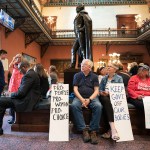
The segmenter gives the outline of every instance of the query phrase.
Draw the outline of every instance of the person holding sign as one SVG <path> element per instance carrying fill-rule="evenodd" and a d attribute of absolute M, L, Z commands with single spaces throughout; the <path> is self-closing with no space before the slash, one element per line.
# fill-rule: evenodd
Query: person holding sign
<path fill-rule="evenodd" d="M 116 72 L 119 68 L 118 69 L 118 65 L 111 63 L 110 63 L 107 68 L 108 74 L 103 77 L 101 82 L 100 85 L 100 90 L 99 94 L 100 96 L 100 100 L 103 106 L 104 110 L 104 114 L 105 114 L 111 130 L 108 130 L 108 132 L 103 134 L 102 137 L 105 138 L 109 138 L 111 137 L 114 141 L 115 139 L 115 141 L 120 139 L 120 138 L 115 127 L 114 120 L 114 114 L 112 105 L 110 100 L 109 91 L 109 84 L 112 83 L 123 83 L 123 81 L 122 77 L 116 74 Z"/>
<path fill-rule="evenodd" d="M 81 64 L 81 72 L 75 74 L 74 77 L 73 81 L 74 91 L 75 97 L 72 103 L 71 108 L 74 118 L 74 122 L 76 127 L 78 131 L 83 131 L 83 140 L 85 143 L 91 141 L 91 144 L 98 144 L 97 131 L 99 131 L 99 126 L 102 110 L 102 106 L 98 98 L 99 86 L 98 76 L 91 71 L 93 66 L 93 62 L 92 61 L 88 59 L 84 59 Z M 91 121 L 89 127 L 89 131 L 86 127 L 86 125 L 83 116 L 82 107 L 91 109 L 92 111 L 92 116 Z M 90 130 L 90 135 L 89 133 Z"/>
<path fill-rule="evenodd" d="M 128 93 L 129 95 L 128 102 L 132 104 L 137 108 L 143 111 L 144 111 L 144 109 L 143 100 L 144 96 L 150 96 L 150 81 L 149 70 L 150 70 L 149 66 L 145 65 L 144 65 L 138 69 L 138 71 L 137 75 L 132 76 L 129 81 L 128 86 Z"/>

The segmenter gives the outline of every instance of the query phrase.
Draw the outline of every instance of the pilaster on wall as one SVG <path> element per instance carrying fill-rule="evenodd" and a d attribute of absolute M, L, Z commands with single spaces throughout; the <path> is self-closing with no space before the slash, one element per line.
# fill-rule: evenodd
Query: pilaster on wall
<path fill-rule="evenodd" d="M 109 41 L 106 43 L 106 55 L 107 55 L 111 45 Z"/>
<path fill-rule="evenodd" d="M 150 57 L 150 42 L 148 40 L 146 43 L 146 47 L 149 55 Z"/>
<path fill-rule="evenodd" d="M 49 46 L 49 43 L 47 43 L 41 46 L 41 59 L 43 57 L 47 50 Z"/>
<path fill-rule="evenodd" d="M 146 0 L 148 7 L 148 8 L 150 14 L 150 0 Z"/>

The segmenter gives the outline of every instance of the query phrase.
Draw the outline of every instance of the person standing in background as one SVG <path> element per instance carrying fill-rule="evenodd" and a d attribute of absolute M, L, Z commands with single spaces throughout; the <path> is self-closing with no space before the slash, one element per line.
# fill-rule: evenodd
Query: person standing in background
<path fill-rule="evenodd" d="M 2 93 L 2 92 L 6 83 L 5 82 L 4 69 L 3 65 L 1 60 L 5 60 L 5 59 L 7 55 L 7 51 L 2 49 L 0 51 L 0 98 Z"/>
<path fill-rule="evenodd" d="M 9 63 L 9 68 L 13 68 L 12 74 L 10 80 L 8 90 L 8 92 L 13 93 L 13 92 L 17 92 L 21 82 L 21 80 L 23 76 L 23 74 L 19 72 L 18 68 L 18 64 L 23 60 L 22 54 L 16 54 L 18 55 L 14 56 L 10 64 Z M 12 117 L 12 119 L 8 120 L 9 125 L 10 124 L 13 124 L 15 120 L 15 113 L 14 109 L 10 108 L 10 114 Z"/>
<path fill-rule="evenodd" d="M 51 88 L 52 84 L 57 84 L 59 79 L 58 78 L 58 72 L 56 68 L 56 66 L 52 65 L 49 67 L 49 74 L 48 79 L 49 85 L 49 89 L 47 93 L 47 97 L 50 97 L 51 95 Z"/>
<path fill-rule="evenodd" d="M 58 81 L 58 72 L 56 68 L 56 66 L 52 65 L 49 67 L 49 73 L 51 80 L 51 84 L 56 84 Z"/>
<path fill-rule="evenodd" d="M 9 63 L 9 68 L 13 68 L 12 74 L 10 79 L 8 91 L 10 92 L 14 92 L 18 91 L 19 85 L 20 87 L 21 80 L 23 76 L 23 74 L 19 72 L 18 68 L 18 64 L 22 61 L 23 58 L 21 54 L 18 54 L 14 57 L 13 58 L 10 64 Z"/>

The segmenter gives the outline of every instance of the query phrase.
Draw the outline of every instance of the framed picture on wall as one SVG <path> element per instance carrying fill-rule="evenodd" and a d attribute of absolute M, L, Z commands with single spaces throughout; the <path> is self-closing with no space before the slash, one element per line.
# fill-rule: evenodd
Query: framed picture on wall
<path fill-rule="evenodd" d="M 29 63 L 33 65 L 36 64 L 36 58 L 27 54 L 23 53 L 22 54 L 23 58 L 27 60 Z"/>
<path fill-rule="evenodd" d="M 69 68 L 70 66 L 70 64 L 71 60 L 69 59 L 51 59 L 50 62 L 51 65 L 55 65 L 59 73 L 64 73 L 64 70 Z"/>

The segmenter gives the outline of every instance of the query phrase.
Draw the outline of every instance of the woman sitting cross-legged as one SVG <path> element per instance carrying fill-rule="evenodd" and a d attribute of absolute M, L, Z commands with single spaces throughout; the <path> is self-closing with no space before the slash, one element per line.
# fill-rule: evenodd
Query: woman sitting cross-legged
<path fill-rule="evenodd" d="M 100 96 L 100 100 L 103 106 L 103 109 L 106 120 L 105 120 L 108 125 L 110 129 L 107 130 L 109 131 L 105 133 L 101 136 L 104 138 L 111 138 L 116 141 L 120 139 L 120 138 L 117 131 L 115 127 L 114 120 L 114 114 L 112 105 L 110 100 L 109 91 L 109 84 L 112 83 L 123 83 L 123 81 L 122 77 L 116 74 L 116 72 L 118 69 L 118 65 L 111 63 L 110 63 L 107 68 L 108 74 L 103 77 L 101 82 L 100 85 L 100 93 L 99 91 Z M 109 121 L 109 125 L 108 123 Z"/>

